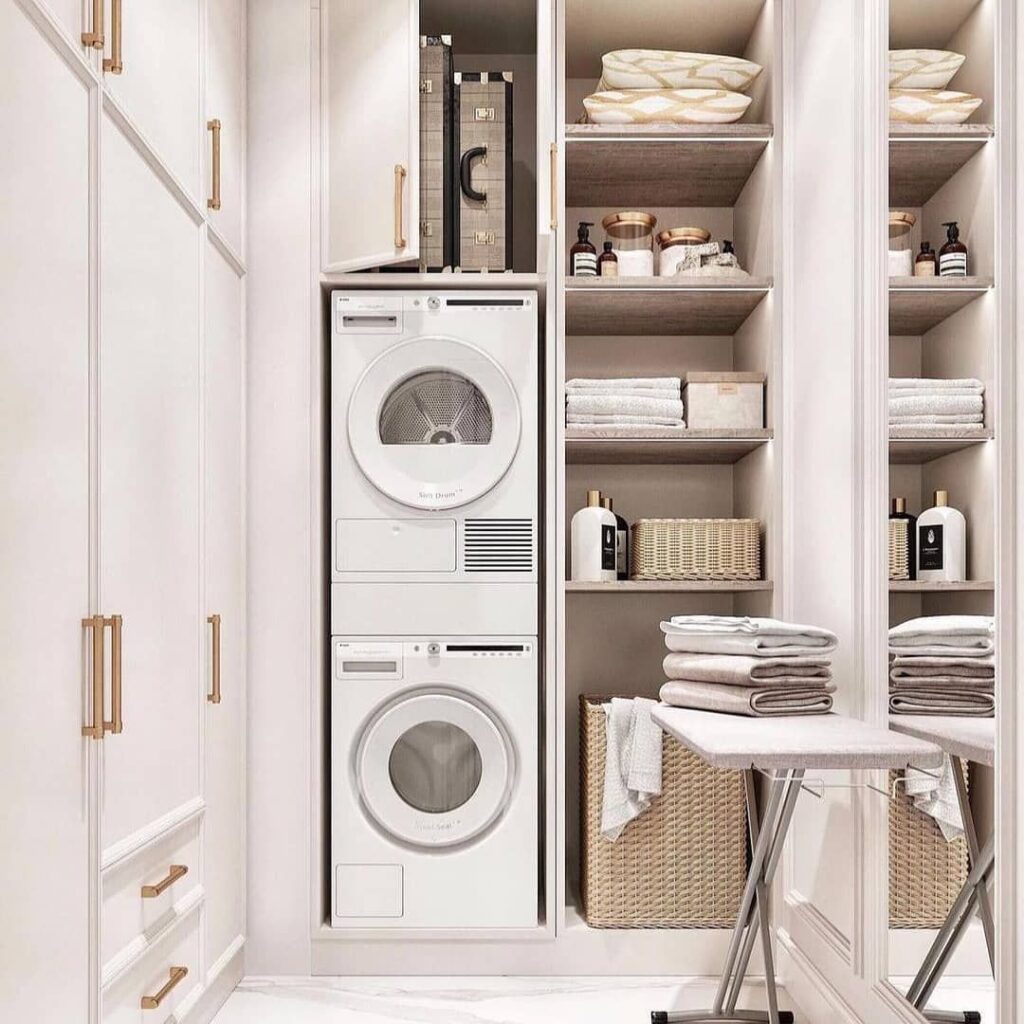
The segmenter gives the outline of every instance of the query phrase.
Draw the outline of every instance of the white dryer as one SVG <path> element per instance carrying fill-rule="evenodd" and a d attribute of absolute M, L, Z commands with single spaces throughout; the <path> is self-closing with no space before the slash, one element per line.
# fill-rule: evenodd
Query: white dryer
<path fill-rule="evenodd" d="M 538 708 L 536 638 L 504 637 L 478 638 L 336 638 L 332 643 L 332 926 L 347 928 L 508 928 L 536 926 L 538 918 Z"/>
<path fill-rule="evenodd" d="M 332 635 L 421 635 L 435 632 L 529 634 L 537 633 L 538 467 L 539 404 L 537 294 L 525 291 L 470 290 L 445 292 L 333 291 L 332 296 L 331 389 Z"/>

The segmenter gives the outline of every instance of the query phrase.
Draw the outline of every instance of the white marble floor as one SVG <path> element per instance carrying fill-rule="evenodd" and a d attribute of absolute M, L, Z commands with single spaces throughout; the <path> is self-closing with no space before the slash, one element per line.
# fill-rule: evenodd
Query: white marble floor
<path fill-rule="evenodd" d="M 651 1009 L 697 1009 L 711 1005 L 714 984 L 702 979 L 631 978 L 393 978 L 248 979 L 232 994 L 214 1024 L 470 1024 L 648 1024 Z M 763 1006 L 763 990 L 751 985 L 740 1006 Z M 797 1014 L 798 1024 L 812 1024 Z"/>

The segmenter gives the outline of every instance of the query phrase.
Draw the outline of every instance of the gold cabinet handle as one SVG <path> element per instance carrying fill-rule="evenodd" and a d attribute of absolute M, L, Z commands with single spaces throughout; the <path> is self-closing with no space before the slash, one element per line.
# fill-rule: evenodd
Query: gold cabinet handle
<path fill-rule="evenodd" d="M 188 865 L 176 865 L 170 865 L 168 873 L 164 878 L 157 883 L 151 885 L 147 884 L 141 887 L 141 896 L 144 900 L 158 897 L 177 881 L 188 873 Z"/>
<path fill-rule="evenodd" d="M 86 46 L 102 50 L 105 44 L 104 35 L 104 0 L 93 0 L 92 7 L 92 30 L 81 34 L 81 42 Z"/>
<path fill-rule="evenodd" d="M 220 704 L 222 699 L 221 692 L 221 614 L 210 614 L 206 621 L 212 626 L 212 691 L 206 696 L 209 703 Z"/>
<path fill-rule="evenodd" d="M 111 26 L 112 30 L 111 47 L 111 58 L 103 60 L 103 70 L 119 76 L 123 72 L 122 49 L 122 0 L 111 0 Z"/>
<path fill-rule="evenodd" d="M 404 235 L 403 216 L 403 200 L 404 186 L 407 173 L 405 166 L 397 163 L 394 169 L 395 182 L 394 187 L 394 203 L 395 207 L 394 214 L 395 232 L 394 243 L 396 249 L 404 249 L 407 245 L 407 241 Z"/>
<path fill-rule="evenodd" d="M 82 619 L 83 628 L 92 631 L 92 724 L 82 726 L 82 735 L 97 740 L 102 740 L 104 735 L 104 697 L 105 651 L 104 643 L 105 621 L 101 614 Z"/>
<path fill-rule="evenodd" d="M 122 636 L 123 616 L 114 614 L 105 621 L 111 628 L 111 720 L 104 723 L 104 730 L 119 735 L 123 730 L 122 707 Z"/>
<path fill-rule="evenodd" d="M 550 169 L 550 228 L 555 231 L 558 226 L 558 163 L 557 159 L 558 149 L 557 143 L 552 142 L 549 149 Z"/>
<path fill-rule="evenodd" d="M 169 970 L 169 981 L 153 996 L 143 995 L 140 1002 L 141 1009 L 153 1009 L 158 1008 L 166 997 L 188 974 L 188 968 L 184 966 L 172 966 Z"/>
<path fill-rule="evenodd" d="M 219 119 L 212 119 L 207 122 L 207 127 L 212 136 L 212 193 L 207 202 L 207 208 L 214 210 L 221 210 L 221 123 Z"/>

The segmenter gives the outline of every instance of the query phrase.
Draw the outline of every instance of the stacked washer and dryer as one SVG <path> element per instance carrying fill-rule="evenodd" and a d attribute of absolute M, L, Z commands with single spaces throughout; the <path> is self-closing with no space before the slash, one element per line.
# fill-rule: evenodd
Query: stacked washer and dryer
<path fill-rule="evenodd" d="M 538 919 L 538 480 L 538 309 L 534 292 L 472 290 L 435 293 L 336 291 L 331 296 L 331 573 L 332 925 L 344 928 L 508 928 L 533 926 Z"/>

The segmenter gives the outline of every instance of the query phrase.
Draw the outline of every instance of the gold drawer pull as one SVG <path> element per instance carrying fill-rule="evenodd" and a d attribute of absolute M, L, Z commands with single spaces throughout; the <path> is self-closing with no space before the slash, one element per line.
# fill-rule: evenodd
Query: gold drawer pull
<path fill-rule="evenodd" d="M 169 970 L 169 981 L 153 996 L 143 995 L 140 1002 L 141 1009 L 153 1009 L 158 1008 L 166 997 L 188 974 L 188 968 L 184 966 L 172 966 Z"/>
<path fill-rule="evenodd" d="M 206 695 L 209 703 L 220 704 L 222 699 L 221 692 L 221 614 L 210 614 L 207 621 L 212 627 L 212 691 Z"/>
<path fill-rule="evenodd" d="M 394 168 L 394 203 L 395 207 L 394 216 L 395 231 L 394 244 L 396 249 L 403 249 L 408 245 L 404 234 L 403 213 L 403 200 L 404 186 L 407 173 L 406 168 L 400 164 L 396 164 Z"/>
<path fill-rule="evenodd" d="M 207 122 L 207 127 L 212 135 L 212 193 L 207 202 L 208 208 L 216 211 L 221 209 L 221 123 L 219 119 L 212 119 Z"/>
<path fill-rule="evenodd" d="M 105 44 L 104 35 L 104 0 L 93 0 L 92 7 L 92 30 L 88 32 L 82 32 L 81 39 L 83 45 L 102 50 Z"/>
<path fill-rule="evenodd" d="M 104 736 L 104 697 L 105 651 L 104 643 L 105 629 L 105 620 L 101 614 L 82 619 L 83 628 L 92 630 L 92 724 L 82 726 L 82 735 L 97 740 L 102 740 Z"/>
<path fill-rule="evenodd" d="M 183 877 L 188 873 L 188 869 L 187 865 L 176 864 L 170 866 L 168 875 L 156 884 L 141 886 L 141 895 L 143 899 L 149 899 L 158 897 L 177 881 Z"/>
<path fill-rule="evenodd" d="M 123 71 L 122 50 L 122 0 L 111 0 L 111 24 L 112 28 L 111 57 L 103 61 L 103 70 L 119 76 Z"/>
<path fill-rule="evenodd" d="M 112 639 L 111 660 L 111 720 L 104 723 L 104 729 L 114 734 L 120 734 L 123 730 L 122 707 L 122 639 L 123 617 L 119 615 L 113 615 L 106 621 L 111 628 Z"/>
<path fill-rule="evenodd" d="M 550 228 L 555 231 L 558 226 L 558 162 L 557 158 L 558 150 L 557 143 L 552 142 L 549 149 L 550 169 Z"/>

